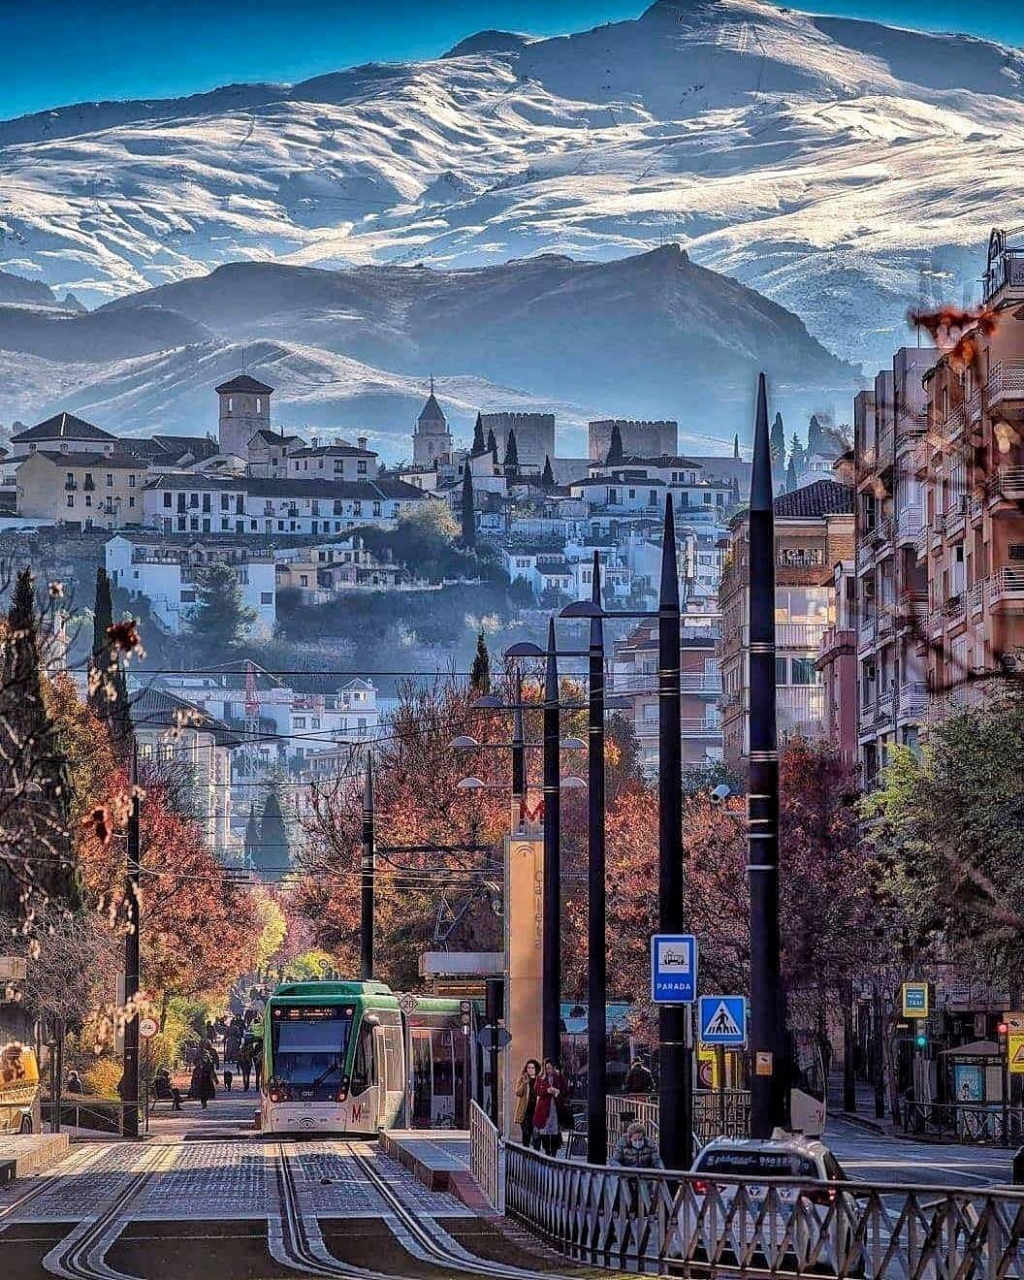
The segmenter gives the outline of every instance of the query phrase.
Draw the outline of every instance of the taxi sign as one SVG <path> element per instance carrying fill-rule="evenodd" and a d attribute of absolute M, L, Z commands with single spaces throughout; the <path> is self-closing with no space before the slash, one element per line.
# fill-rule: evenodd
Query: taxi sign
<path fill-rule="evenodd" d="M 929 1015 L 929 984 L 925 982 L 904 982 L 902 986 L 902 1017 L 907 1018 L 926 1019 Z"/>

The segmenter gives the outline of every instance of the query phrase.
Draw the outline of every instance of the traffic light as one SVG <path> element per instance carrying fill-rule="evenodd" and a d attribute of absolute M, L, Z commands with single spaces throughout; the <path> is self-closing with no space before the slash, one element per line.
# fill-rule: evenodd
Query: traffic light
<path fill-rule="evenodd" d="M 997 1032 L 1000 1037 L 1006 1037 L 1009 1031 L 1009 1027 L 1007 1023 L 1003 1022 L 999 1022 L 997 1029 Z"/>
<path fill-rule="evenodd" d="M 486 978 L 485 997 L 485 1019 L 488 1025 L 496 1025 L 504 1017 L 504 979 L 497 977 Z"/>
<path fill-rule="evenodd" d="M 460 1003 L 460 1011 L 461 1023 L 463 1034 L 468 1035 L 470 1028 L 472 1017 L 472 1003 L 468 1000 L 462 1000 Z"/>
<path fill-rule="evenodd" d="M 928 1036 L 920 1032 L 915 1039 L 915 1045 L 917 1048 L 922 1050 L 927 1048 L 928 1044 Z"/>

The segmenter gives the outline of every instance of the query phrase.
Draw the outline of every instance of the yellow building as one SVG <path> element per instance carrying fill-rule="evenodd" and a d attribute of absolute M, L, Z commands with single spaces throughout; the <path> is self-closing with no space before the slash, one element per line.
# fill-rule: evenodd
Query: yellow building
<path fill-rule="evenodd" d="M 36 450 L 20 464 L 16 472 L 18 516 L 38 518 L 60 524 L 74 523 L 85 528 L 117 528 L 141 524 L 143 516 L 142 494 L 146 469 L 145 461 L 131 454 Z"/>

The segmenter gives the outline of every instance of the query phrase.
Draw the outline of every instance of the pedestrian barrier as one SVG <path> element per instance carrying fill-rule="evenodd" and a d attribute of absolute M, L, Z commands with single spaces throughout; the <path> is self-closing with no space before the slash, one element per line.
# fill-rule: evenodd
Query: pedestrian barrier
<path fill-rule="evenodd" d="M 504 1212 L 504 1145 L 497 1130 L 488 1116 L 473 1099 L 470 1104 L 470 1146 L 471 1170 L 474 1178 L 489 1204 L 499 1212 Z"/>
<path fill-rule="evenodd" d="M 1000 1104 L 926 1103 L 908 1100 L 903 1103 L 901 1113 L 901 1127 L 908 1136 L 938 1137 L 969 1144 L 985 1144 L 1009 1146 L 1019 1146 L 1024 1140 L 1024 1110 L 1019 1106 L 1004 1107 Z"/>
<path fill-rule="evenodd" d="M 741 1137 L 749 1134 L 750 1110 L 750 1094 L 748 1090 L 726 1089 L 727 1090 L 695 1091 L 693 1095 L 693 1131 L 697 1146 L 702 1147 L 715 1136 Z M 609 1145 L 614 1144 L 627 1126 L 635 1120 L 643 1124 L 648 1135 L 657 1144 L 659 1137 L 659 1105 L 656 1098 L 640 1095 L 622 1095 L 606 1098 L 606 1109 Z"/>
<path fill-rule="evenodd" d="M 831 1277 L 835 1280 L 965 1280 L 969 1277 L 1024 1277 L 1024 1196 L 1008 1192 L 969 1191 L 928 1186 L 806 1183 L 798 1179 L 713 1178 L 703 1174 L 609 1168 L 557 1160 L 510 1142 L 506 1146 L 505 1212 L 561 1252 L 579 1262 L 641 1273 L 714 1272 Z"/>

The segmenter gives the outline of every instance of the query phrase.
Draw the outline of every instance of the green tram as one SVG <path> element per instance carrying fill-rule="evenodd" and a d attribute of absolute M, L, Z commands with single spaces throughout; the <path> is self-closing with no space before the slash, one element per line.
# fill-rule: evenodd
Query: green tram
<path fill-rule="evenodd" d="M 399 996 L 381 982 L 311 981 L 280 984 L 267 1002 L 263 1023 L 263 1070 L 260 1103 L 261 1129 L 270 1133 L 322 1133 L 372 1136 L 384 1128 L 467 1128 L 469 1121 L 469 1105 L 478 1076 L 478 1055 L 475 1051 L 476 1009 L 472 1001 L 410 994 Z"/>

